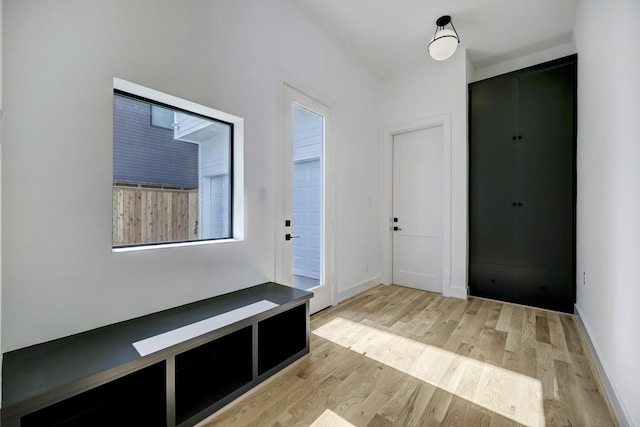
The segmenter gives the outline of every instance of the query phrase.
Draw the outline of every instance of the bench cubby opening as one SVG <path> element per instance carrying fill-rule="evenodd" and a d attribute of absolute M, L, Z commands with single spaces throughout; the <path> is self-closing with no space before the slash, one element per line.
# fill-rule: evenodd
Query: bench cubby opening
<path fill-rule="evenodd" d="M 176 396 L 176 418 L 177 424 L 182 423 L 250 382 L 253 374 L 252 363 L 252 325 L 241 329 L 187 351 L 176 356 L 175 390 Z"/>
<path fill-rule="evenodd" d="M 21 419 L 21 427 L 27 427 L 56 426 L 65 427 L 129 425 L 163 425 L 166 421 L 166 369 L 164 361 L 142 369 L 130 374 L 94 388 L 24 416 Z"/>
<path fill-rule="evenodd" d="M 297 306 L 297 307 L 266 319 L 258 323 L 258 352 L 260 356 L 258 363 L 258 373 L 261 375 L 265 373 L 299 352 L 304 350 L 307 346 L 308 336 L 305 320 L 306 313 L 305 306 Z"/>

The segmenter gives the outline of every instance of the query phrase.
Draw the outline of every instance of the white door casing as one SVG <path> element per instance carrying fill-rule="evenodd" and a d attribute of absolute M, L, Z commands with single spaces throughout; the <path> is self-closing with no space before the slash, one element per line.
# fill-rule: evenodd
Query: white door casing
<path fill-rule="evenodd" d="M 310 290 L 315 294 L 310 303 L 310 311 L 313 313 L 334 304 L 335 287 L 333 269 L 333 247 L 332 220 L 333 216 L 332 195 L 333 186 L 331 168 L 331 109 L 325 105 L 284 83 L 283 88 L 282 144 L 280 157 L 282 178 L 282 214 L 277 217 L 280 223 L 276 228 L 278 232 L 276 239 L 276 250 L 279 255 L 276 259 L 276 282 L 293 287 L 293 251 L 295 239 L 285 241 L 285 234 L 296 235 L 293 226 L 285 227 L 285 220 L 294 220 L 293 191 L 294 174 L 293 135 L 293 127 L 294 121 L 293 106 L 298 105 L 324 118 L 322 153 L 320 160 L 321 185 L 320 224 L 321 231 L 319 239 L 320 252 L 319 286 Z"/>
<path fill-rule="evenodd" d="M 430 128 L 395 135 L 393 141 L 393 283 L 434 292 L 442 293 L 442 174 L 443 132 L 442 125 Z"/>

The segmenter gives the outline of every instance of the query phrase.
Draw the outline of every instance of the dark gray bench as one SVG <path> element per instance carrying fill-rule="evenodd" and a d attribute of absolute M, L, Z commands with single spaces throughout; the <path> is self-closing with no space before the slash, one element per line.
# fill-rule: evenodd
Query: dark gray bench
<path fill-rule="evenodd" d="M 195 424 L 286 366 L 309 352 L 309 303 L 312 293 L 270 282 L 256 286 L 44 343 L 5 353 L 3 357 L 2 424 L 7 427 L 52 425 L 71 426 L 121 425 L 184 426 Z"/>

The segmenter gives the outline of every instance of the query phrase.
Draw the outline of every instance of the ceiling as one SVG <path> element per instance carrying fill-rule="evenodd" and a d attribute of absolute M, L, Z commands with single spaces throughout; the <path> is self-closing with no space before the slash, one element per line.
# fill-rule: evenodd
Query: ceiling
<path fill-rule="evenodd" d="M 426 46 L 436 30 L 435 20 L 442 15 L 450 15 L 461 40 L 460 47 L 466 48 L 470 59 L 476 69 L 488 66 L 572 41 L 571 40 L 578 0 L 291 0 L 298 6 L 346 48 L 367 64 L 376 75 L 383 76 L 432 60 L 428 57 Z"/>

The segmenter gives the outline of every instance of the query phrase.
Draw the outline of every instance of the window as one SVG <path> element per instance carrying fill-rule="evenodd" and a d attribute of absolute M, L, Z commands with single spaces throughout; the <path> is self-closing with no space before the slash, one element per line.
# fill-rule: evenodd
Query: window
<path fill-rule="evenodd" d="M 113 177 L 112 246 L 118 248 L 185 242 L 221 240 L 241 237 L 242 231 L 235 223 L 241 216 L 236 206 L 238 193 L 234 187 L 239 183 L 236 158 L 242 151 L 237 139 L 242 137 L 243 119 L 114 78 L 113 117 Z"/>
<path fill-rule="evenodd" d="M 151 124 L 154 126 L 162 127 L 166 129 L 174 129 L 174 111 L 169 108 L 165 108 L 157 105 L 151 104 Z"/>

